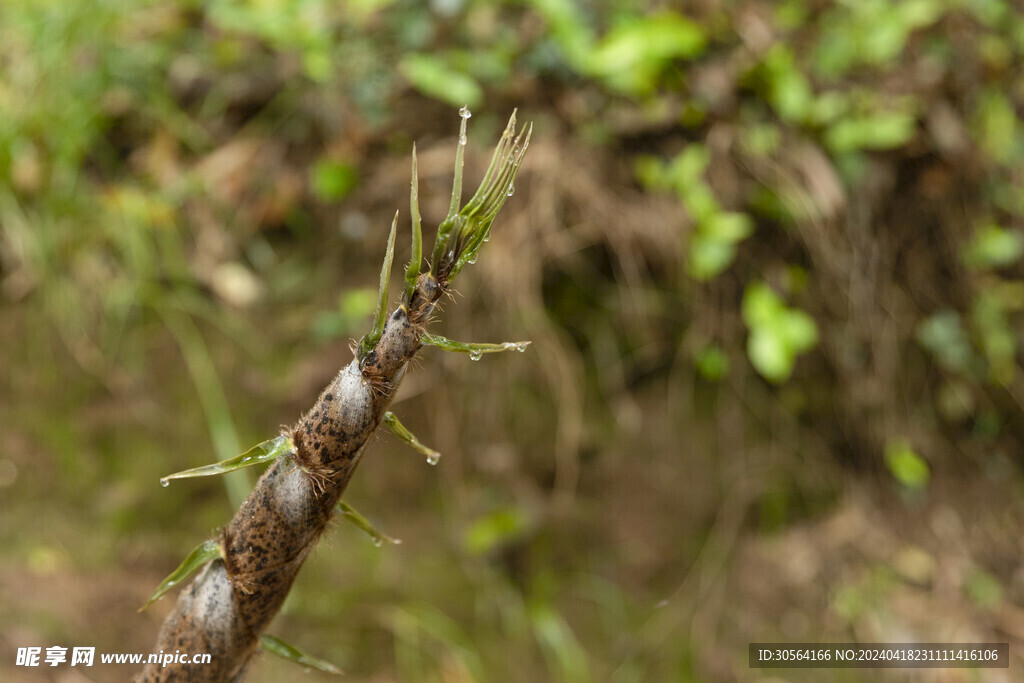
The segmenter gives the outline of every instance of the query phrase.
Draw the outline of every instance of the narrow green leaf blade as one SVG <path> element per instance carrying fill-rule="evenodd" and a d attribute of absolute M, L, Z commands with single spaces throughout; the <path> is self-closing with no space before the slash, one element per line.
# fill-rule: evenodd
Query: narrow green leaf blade
<path fill-rule="evenodd" d="M 172 479 L 178 479 L 217 475 L 226 473 L 246 467 L 270 462 L 286 454 L 294 452 L 294 445 L 290 437 L 282 435 L 261 443 L 242 454 L 220 462 L 175 473 L 161 478 L 161 484 L 166 487 Z"/>
<path fill-rule="evenodd" d="M 414 449 L 426 456 L 429 464 L 436 465 L 440 457 L 440 452 L 426 446 L 402 424 L 394 413 L 387 411 L 383 417 L 383 421 L 386 427 L 393 433 Z"/>
<path fill-rule="evenodd" d="M 396 211 L 390 231 L 380 277 L 378 296 L 375 318 L 371 331 L 360 340 L 358 351 L 358 357 L 361 362 L 373 349 L 380 340 L 386 320 L 389 295 L 389 285 L 392 265 L 394 258 L 394 245 L 397 226 L 398 211 Z"/>
<path fill-rule="evenodd" d="M 311 656 L 278 638 L 268 634 L 263 634 L 260 639 L 260 647 L 270 653 L 299 665 L 335 675 L 344 675 L 343 671 L 329 662 Z"/>
<path fill-rule="evenodd" d="M 494 343 L 469 343 L 453 341 L 442 336 L 425 333 L 421 336 L 422 343 L 440 348 L 446 351 L 469 354 L 472 359 L 477 360 L 484 353 L 493 353 L 514 350 L 524 352 L 530 341 Z"/>
<path fill-rule="evenodd" d="M 168 591 L 180 583 L 189 576 L 197 569 L 213 559 L 223 557 L 223 553 L 219 539 L 212 539 L 206 541 L 195 548 L 177 568 L 166 578 L 138 611 L 143 611 Z"/>
<path fill-rule="evenodd" d="M 372 537 L 375 546 L 379 547 L 385 543 L 396 544 L 401 544 L 401 540 L 392 537 L 378 530 L 363 516 L 345 502 L 339 502 L 337 506 L 338 512 L 347 520 Z"/>
<path fill-rule="evenodd" d="M 418 173 L 416 148 L 414 143 L 412 155 L 410 201 L 412 243 L 410 260 L 406 270 L 406 293 L 405 298 L 407 303 L 411 302 L 420 272 L 422 259 L 422 237 L 421 218 L 418 200 Z"/>

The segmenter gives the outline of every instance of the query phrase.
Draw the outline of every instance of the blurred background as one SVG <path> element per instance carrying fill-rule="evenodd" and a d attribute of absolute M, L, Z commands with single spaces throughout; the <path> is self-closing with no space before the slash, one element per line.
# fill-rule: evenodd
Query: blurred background
<path fill-rule="evenodd" d="M 477 265 L 464 271 L 433 332 L 464 341 L 533 340 L 527 352 L 469 358 L 425 348 L 392 408 L 415 434 L 444 454 L 436 468 L 385 433 L 372 444 L 344 499 L 402 544 L 379 547 L 354 526 L 338 523 L 310 557 L 271 633 L 346 670 L 350 681 L 822 681 L 822 670 L 751 671 L 746 650 L 751 641 L 1010 641 L 1010 670 L 827 671 L 829 681 L 1012 681 L 1020 678 L 1024 621 L 1021 331 L 1024 326 L 1024 12 L 1010 0 L 700 0 L 689 2 L 530 0 L 209 0 L 55 2 L 16 0 L 0 4 L 0 336 L 0 679 L 126 681 L 131 667 L 15 668 L 17 647 L 92 645 L 100 652 L 148 652 L 175 593 L 141 614 L 135 610 L 191 549 L 224 525 L 258 473 L 158 485 L 162 475 L 233 456 L 297 420 L 367 332 L 391 214 L 407 227 L 410 149 L 417 143 L 427 246 L 447 207 L 461 106 L 471 108 L 466 188 L 471 193 L 512 108 L 536 126 L 526 163 Z M 292 680 L 302 670 L 266 654 L 251 664 L 248 681 Z M 395 256 L 403 264 L 410 248 L 404 231 Z"/>

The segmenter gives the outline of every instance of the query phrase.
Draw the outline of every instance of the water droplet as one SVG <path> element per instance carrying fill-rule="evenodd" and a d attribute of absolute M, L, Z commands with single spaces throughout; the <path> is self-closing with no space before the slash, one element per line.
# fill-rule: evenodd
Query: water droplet
<path fill-rule="evenodd" d="M 514 184 L 510 184 L 510 185 L 507 192 L 507 197 L 511 197 L 513 196 L 515 192 L 515 188 Z"/>
<path fill-rule="evenodd" d="M 169 486 L 170 482 L 171 481 L 167 478 L 161 478 L 160 481 L 161 486 L 165 488 Z"/>
<path fill-rule="evenodd" d="M 483 238 L 483 242 L 489 242 L 491 238 L 489 233 Z"/>
<path fill-rule="evenodd" d="M 468 139 L 466 135 L 460 135 L 459 142 L 460 145 L 464 146 L 468 143 Z"/>
<path fill-rule="evenodd" d="M 380 537 L 376 536 L 372 536 L 372 541 L 374 546 L 379 548 L 383 546 L 383 541 Z"/>
<path fill-rule="evenodd" d="M 427 456 L 427 463 L 432 466 L 436 466 L 439 462 L 440 454 L 435 452 Z"/>
<path fill-rule="evenodd" d="M 517 346 L 516 350 L 521 353 L 525 353 L 526 349 L 526 344 L 522 344 Z"/>
<path fill-rule="evenodd" d="M 473 361 L 477 361 L 481 360 L 482 356 L 482 352 L 478 351 L 471 351 L 469 354 L 470 359 Z"/>
<path fill-rule="evenodd" d="M 477 258 L 478 257 L 474 256 L 467 261 L 468 264 L 474 264 L 477 262 Z"/>
<path fill-rule="evenodd" d="M 468 119 L 472 117 L 472 113 L 468 107 L 464 106 L 459 110 L 459 115 L 464 119 Z"/>

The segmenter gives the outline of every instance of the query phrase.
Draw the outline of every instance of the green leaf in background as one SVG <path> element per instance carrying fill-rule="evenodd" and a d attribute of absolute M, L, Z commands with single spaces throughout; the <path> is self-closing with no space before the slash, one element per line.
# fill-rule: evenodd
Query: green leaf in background
<path fill-rule="evenodd" d="M 780 383 L 788 379 L 791 374 L 797 356 L 814 348 L 818 340 L 818 329 L 813 319 L 803 311 L 786 306 L 775 292 L 765 283 L 758 282 L 747 286 L 742 303 L 742 316 L 750 331 L 747 347 L 748 356 L 755 369 L 769 381 Z"/>
<path fill-rule="evenodd" d="M 967 266 L 977 268 L 999 268 L 1011 265 L 1019 260 L 1024 251 L 1024 235 L 1018 230 L 1006 229 L 994 224 L 989 224 L 977 231 L 962 258 Z"/>
<path fill-rule="evenodd" d="M 736 251 L 734 245 L 698 231 L 690 240 L 687 265 L 690 276 L 699 281 L 709 281 L 725 270 L 734 260 Z"/>
<path fill-rule="evenodd" d="M 711 216 L 703 224 L 702 229 L 708 236 L 725 243 L 734 244 L 745 239 L 753 233 L 753 225 L 749 216 L 743 213 L 722 211 Z"/>
<path fill-rule="evenodd" d="M 260 647 L 270 653 L 301 666 L 336 675 L 343 675 L 343 671 L 329 662 L 311 656 L 278 638 L 269 634 L 263 634 L 260 638 Z"/>
<path fill-rule="evenodd" d="M 347 336 L 352 336 L 365 325 L 368 317 L 374 312 L 376 305 L 377 291 L 370 288 L 356 288 L 344 291 L 340 294 L 337 308 L 322 312 L 315 320 L 313 324 L 313 334 L 323 339 L 331 339 Z"/>
<path fill-rule="evenodd" d="M 784 122 L 797 123 L 806 120 L 815 97 L 809 81 L 796 64 L 796 60 L 791 49 L 782 43 L 774 46 L 765 57 L 764 67 L 768 90 L 768 100 Z"/>
<path fill-rule="evenodd" d="M 1012 161 L 1021 148 L 1021 143 L 1017 142 L 1020 132 L 1020 123 L 1013 103 L 1009 96 L 1005 93 L 988 89 L 981 95 L 975 112 L 973 126 L 984 150 L 995 161 L 1005 163 Z"/>
<path fill-rule="evenodd" d="M 1008 320 L 1005 304 L 996 292 L 984 290 L 977 295 L 972 308 L 972 322 L 985 358 L 989 367 L 989 376 L 992 381 L 1005 386 L 1012 382 L 1017 370 L 1016 358 L 1018 339 Z"/>
<path fill-rule="evenodd" d="M 933 355 L 938 363 L 947 370 L 958 372 L 966 372 L 972 364 L 974 353 L 962 326 L 959 314 L 951 309 L 943 309 L 921 322 L 917 329 L 916 338 L 919 344 Z"/>
<path fill-rule="evenodd" d="M 695 363 L 698 373 L 705 379 L 709 381 L 718 381 L 725 377 L 728 372 L 729 368 L 728 358 L 722 349 L 716 345 L 710 344 L 700 350 L 697 354 L 695 359 Z"/>
<path fill-rule="evenodd" d="M 359 178 L 357 169 L 351 164 L 326 159 L 322 159 L 316 163 L 311 172 L 311 182 L 313 193 L 319 199 L 327 202 L 343 200 L 357 185 Z"/>
<path fill-rule="evenodd" d="M 895 439 L 886 444 L 884 458 L 886 465 L 896 480 L 908 489 L 918 490 L 922 489 L 927 485 L 930 475 L 930 469 L 927 463 L 914 451 L 909 443 L 902 439 Z"/>
<path fill-rule="evenodd" d="M 675 59 L 691 58 L 702 53 L 707 41 L 699 24 L 672 12 L 662 12 L 639 19 L 630 20 L 615 27 L 592 49 L 585 66 L 590 73 L 602 79 L 611 89 L 634 96 L 650 94 L 656 89 L 661 72 Z"/>
<path fill-rule="evenodd" d="M 546 602 L 536 600 L 530 605 L 529 614 L 531 626 L 545 658 L 552 679 L 563 681 L 588 681 L 592 680 L 587 662 L 588 657 L 572 629 L 561 614 Z"/>
<path fill-rule="evenodd" d="M 475 521 L 464 534 L 464 546 L 469 553 L 476 555 L 486 554 L 520 537 L 529 528 L 529 520 L 527 515 L 522 509 L 515 507 L 503 507 L 489 513 Z"/>
<path fill-rule="evenodd" d="M 1004 593 L 1002 585 L 996 577 L 989 573 L 979 569 L 972 572 L 967 579 L 964 587 L 968 596 L 981 609 L 990 610 L 1000 606 L 1003 600 Z"/>
<path fill-rule="evenodd" d="M 825 142 L 829 149 L 838 153 L 864 149 L 869 150 L 885 150 L 900 147 L 910 140 L 916 132 L 916 116 L 906 112 L 879 112 L 874 114 L 850 117 L 842 119 L 827 129 L 825 136 Z"/>
<path fill-rule="evenodd" d="M 411 85 L 424 94 L 456 107 L 468 106 L 472 108 L 480 105 L 483 101 L 483 90 L 476 80 L 467 74 L 454 70 L 443 60 L 435 56 L 423 54 L 408 54 L 398 62 L 398 70 Z"/>

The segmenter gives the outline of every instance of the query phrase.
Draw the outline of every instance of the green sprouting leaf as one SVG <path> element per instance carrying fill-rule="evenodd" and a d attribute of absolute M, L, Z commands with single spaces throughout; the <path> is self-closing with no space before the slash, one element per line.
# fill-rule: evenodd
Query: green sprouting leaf
<path fill-rule="evenodd" d="M 448 215 L 438 228 L 431 260 L 431 272 L 439 282 L 451 282 L 465 265 L 474 263 L 481 246 L 487 241 L 493 221 L 505 202 L 515 191 L 515 178 L 521 166 L 532 135 L 532 123 L 524 126 L 516 133 L 516 111 L 512 113 L 492 156 L 492 160 L 476 192 L 460 210 L 462 161 L 465 142 L 466 121 L 472 115 L 466 107 L 459 111 L 462 119 L 460 127 L 460 140 L 457 148 L 455 176 L 451 203 Z"/>
<path fill-rule="evenodd" d="M 418 167 L 415 143 L 412 152 L 410 191 L 411 237 L 411 248 L 410 261 L 406 269 L 405 278 L 406 284 L 405 299 L 406 305 L 411 301 L 417 284 L 422 262 L 422 236 L 421 215 L 419 210 L 418 191 Z"/>
<path fill-rule="evenodd" d="M 439 452 L 426 446 L 400 422 L 396 415 L 390 411 L 386 411 L 383 417 L 383 422 L 388 429 L 411 447 L 426 456 L 429 464 L 436 465 L 439 460 L 440 456 Z"/>
<path fill-rule="evenodd" d="M 902 439 L 895 439 L 886 444 L 884 457 L 886 465 L 896 480 L 909 489 L 917 490 L 922 489 L 927 485 L 930 475 L 930 469 L 927 463 L 914 451 L 909 443 Z"/>
<path fill-rule="evenodd" d="M 446 351 L 468 354 L 474 360 L 478 360 L 481 354 L 516 350 L 521 352 L 525 351 L 525 347 L 532 342 L 528 341 L 495 343 L 467 343 L 450 340 L 442 336 L 425 333 L 421 337 L 421 342 L 427 345 L 434 346 Z"/>
<path fill-rule="evenodd" d="M 856 150 L 885 150 L 897 148 L 910 140 L 915 135 L 917 122 L 916 116 L 907 112 L 881 112 L 870 115 L 842 119 L 827 129 L 824 141 L 831 151 L 838 153 Z"/>
<path fill-rule="evenodd" d="M 337 506 L 338 512 L 348 521 L 355 525 L 370 536 L 375 546 L 380 547 L 385 543 L 396 544 L 401 544 L 401 540 L 392 537 L 376 529 L 366 518 L 345 502 L 340 501 Z"/>
<path fill-rule="evenodd" d="M 398 212 L 396 211 L 390 231 L 380 277 L 375 317 L 370 332 L 361 338 L 357 350 L 357 356 L 361 363 L 376 346 L 382 335 L 386 320 L 389 294 L 390 275 L 394 257 L 394 245 L 397 226 Z"/>
<path fill-rule="evenodd" d="M 311 170 L 311 182 L 313 192 L 317 198 L 323 201 L 339 201 L 347 196 L 356 186 L 358 182 L 358 173 L 356 168 L 350 164 L 324 159 L 317 162 Z"/>
<path fill-rule="evenodd" d="M 299 665 L 335 675 L 343 675 L 343 671 L 329 662 L 311 656 L 278 638 L 268 634 L 263 634 L 260 639 L 260 645 L 263 650 Z"/>
<path fill-rule="evenodd" d="M 294 445 L 290 437 L 282 435 L 261 443 L 242 454 L 220 462 L 175 473 L 161 478 L 161 484 L 167 486 L 170 480 L 223 474 L 246 467 L 271 462 L 282 456 L 294 452 Z"/>
<path fill-rule="evenodd" d="M 487 514 L 474 522 L 465 533 L 464 544 L 466 551 L 474 555 L 484 555 L 520 537 L 529 527 L 529 519 L 527 515 L 522 509 L 515 507 L 503 507 Z"/>
<path fill-rule="evenodd" d="M 643 18 L 622 23 L 611 30 L 592 50 L 586 63 L 587 70 L 593 75 L 602 78 L 609 87 L 627 94 L 638 95 L 649 94 L 656 89 L 661 72 L 672 60 L 691 58 L 700 54 L 706 45 L 705 35 L 698 24 L 674 12 L 660 12 Z"/>
<path fill-rule="evenodd" d="M 964 255 L 964 261 L 968 266 L 978 268 L 999 268 L 1011 265 L 1018 261 L 1024 252 L 1024 235 L 1018 230 L 1006 229 L 994 224 L 989 224 L 976 232 Z"/>
<path fill-rule="evenodd" d="M 167 592 L 187 578 L 197 569 L 213 559 L 223 557 L 223 551 L 219 540 L 212 539 L 206 541 L 195 548 L 177 568 L 160 584 L 156 590 L 139 610 L 140 612 L 146 609 Z"/>
<path fill-rule="evenodd" d="M 424 94 L 456 107 L 467 106 L 472 107 L 479 106 L 483 101 L 483 90 L 476 80 L 467 74 L 454 70 L 443 60 L 435 56 L 424 54 L 408 54 L 398 62 L 398 70 L 415 88 Z"/>

